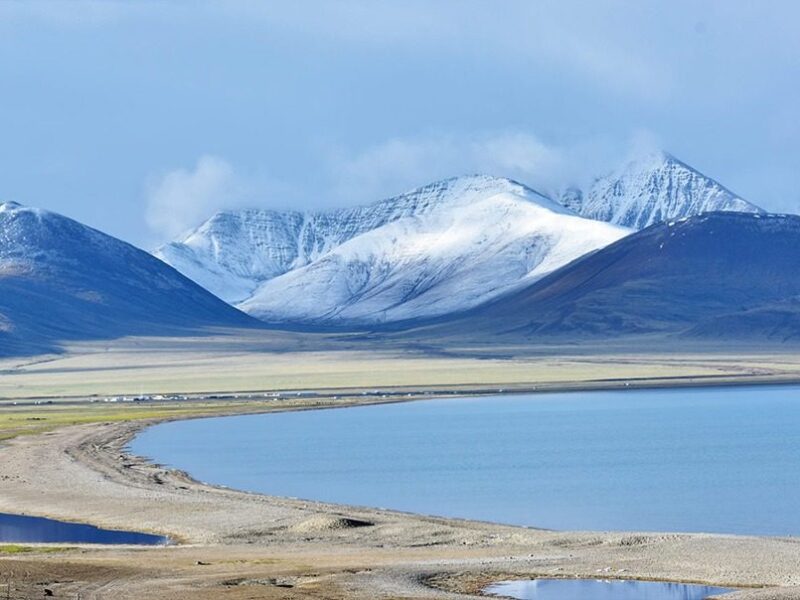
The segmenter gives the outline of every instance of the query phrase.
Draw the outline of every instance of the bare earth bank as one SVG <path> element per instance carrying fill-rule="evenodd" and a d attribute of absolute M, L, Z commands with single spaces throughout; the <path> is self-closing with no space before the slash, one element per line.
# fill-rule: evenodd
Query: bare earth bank
<path fill-rule="evenodd" d="M 34 436 L 17 437 L 0 449 L 0 510 L 90 522 L 105 527 L 164 533 L 181 543 L 167 548 L 132 548 L 74 547 L 58 552 L 0 555 L 0 592 L 10 583 L 13 598 L 42 598 L 46 587 L 58 598 L 170 598 L 469 598 L 492 580 L 541 575 L 662 579 L 747 587 L 737 598 L 800 598 L 800 539 L 691 534 L 554 532 L 262 496 L 208 486 L 125 453 L 124 446 L 147 422 L 76 425 Z"/>

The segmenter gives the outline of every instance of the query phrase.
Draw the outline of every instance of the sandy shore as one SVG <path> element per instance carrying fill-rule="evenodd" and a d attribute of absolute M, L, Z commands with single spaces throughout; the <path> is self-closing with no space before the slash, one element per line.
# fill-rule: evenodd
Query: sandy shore
<path fill-rule="evenodd" d="M 685 534 L 554 532 L 270 497 L 211 487 L 124 453 L 125 445 L 147 422 L 69 426 L 47 433 L 16 438 L 0 448 L 0 512 L 12 512 L 89 522 L 100 526 L 166 534 L 180 543 L 170 548 L 74 547 L 60 552 L 0 555 L 0 593 L 10 581 L 13 598 L 42 598 L 46 587 L 58 598 L 194 598 L 469 598 L 490 581 L 542 575 L 639 578 L 690 581 L 745 588 L 737 598 L 800 598 L 800 539 Z"/>

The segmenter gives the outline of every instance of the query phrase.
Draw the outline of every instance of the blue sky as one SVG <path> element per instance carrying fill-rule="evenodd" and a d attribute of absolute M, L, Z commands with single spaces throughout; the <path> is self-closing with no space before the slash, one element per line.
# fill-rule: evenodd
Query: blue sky
<path fill-rule="evenodd" d="M 800 211 L 800 195 L 795 184 L 800 160 L 800 3 L 791 1 L 502 1 L 348 1 L 103 2 L 29 0 L 0 2 L 0 198 L 56 210 L 144 247 L 154 246 L 223 207 L 317 208 L 366 202 L 442 177 L 477 171 L 513 176 L 543 190 L 586 178 L 643 147 L 662 146 L 755 203 L 776 211 Z"/>

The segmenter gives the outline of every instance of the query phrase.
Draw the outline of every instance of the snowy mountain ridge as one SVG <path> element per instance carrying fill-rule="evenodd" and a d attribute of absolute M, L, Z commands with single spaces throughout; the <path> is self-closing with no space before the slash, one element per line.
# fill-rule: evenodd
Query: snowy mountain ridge
<path fill-rule="evenodd" d="M 466 310 L 529 283 L 585 254 L 603 247 L 631 232 L 661 221 L 679 219 L 711 211 L 764 212 L 724 187 L 665 152 L 656 152 L 627 163 L 609 175 L 598 178 L 584 190 L 573 188 L 556 195 L 558 202 L 516 181 L 481 174 L 447 179 L 365 206 L 321 212 L 280 211 L 252 209 L 219 212 L 179 241 L 162 246 L 154 254 L 218 296 L 258 318 L 275 323 L 362 325 L 426 318 Z"/>
<path fill-rule="evenodd" d="M 425 215 L 402 218 L 353 238 L 311 263 L 263 283 L 249 299 L 239 305 L 242 310 L 265 321 L 338 324 L 371 324 L 428 318 L 468 309 L 539 278 L 576 258 L 626 235 L 628 230 L 585 219 L 559 208 L 536 203 L 512 193 L 502 192 L 453 210 L 438 210 Z"/>
<path fill-rule="evenodd" d="M 477 198 L 508 191 L 550 206 L 555 210 L 566 210 L 561 206 L 530 188 L 509 179 L 476 175 L 455 178 L 433 183 L 398 196 L 360 207 L 311 212 L 252 209 L 219 212 L 182 239 L 159 247 L 154 254 L 219 297 L 234 304 L 248 299 L 261 283 L 295 269 L 309 264 L 348 240 L 402 218 L 423 216 L 434 210 L 468 205 Z"/>
<path fill-rule="evenodd" d="M 155 254 L 220 297 L 265 321 L 337 324 L 368 324 L 427 317 L 467 309 L 628 234 L 626 229 L 586 219 L 528 187 L 509 179 L 477 175 L 439 181 L 393 198 L 362 207 L 312 213 L 247 210 L 220 212 L 182 240 L 160 248 Z"/>

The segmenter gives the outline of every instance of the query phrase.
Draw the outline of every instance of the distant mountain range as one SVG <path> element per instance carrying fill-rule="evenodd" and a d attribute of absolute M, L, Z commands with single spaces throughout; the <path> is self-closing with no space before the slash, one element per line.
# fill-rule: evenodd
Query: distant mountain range
<path fill-rule="evenodd" d="M 667 153 L 656 153 L 628 163 L 611 175 L 596 179 L 585 192 L 571 187 L 555 201 L 520 183 L 508 179 L 486 176 L 466 176 L 434 183 L 365 207 L 310 213 L 251 209 L 219 212 L 182 239 L 159 248 L 154 254 L 220 297 L 256 317 L 274 324 L 351 327 L 429 318 L 469 309 L 529 284 L 586 253 L 605 246 L 636 229 L 664 220 L 679 218 L 710 211 L 764 212 Z"/>
<path fill-rule="evenodd" d="M 666 153 L 630 163 L 582 190 L 571 189 L 555 200 L 510 179 L 477 175 L 444 180 L 368 206 L 314 213 L 252 209 L 220 212 L 179 241 L 165 245 L 153 255 L 60 215 L 11 203 L 0 204 L 0 355 L 55 351 L 63 341 L 142 335 L 178 335 L 231 327 L 262 328 L 266 326 L 373 331 L 406 329 L 423 338 L 518 342 L 599 340 L 623 336 L 668 336 L 687 339 L 766 339 L 778 342 L 798 339 L 800 321 L 800 216 L 770 215 Z"/>
<path fill-rule="evenodd" d="M 27 354 L 56 350 L 61 341 L 119 337 L 129 335 L 162 335 L 195 332 L 200 328 L 257 326 L 258 322 L 225 303 L 148 253 L 58 214 L 9 202 L 0 204 L 0 354 Z"/>
<path fill-rule="evenodd" d="M 500 340 L 580 340 L 648 334 L 666 334 L 709 339 L 753 339 L 783 341 L 800 339 L 800 217 L 791 215 L 770 215 L 716 212 L 655 225 L 581 258 L 524 289 L 429 327 L 423 335 L 436 338 L 455 336 Z"/>

